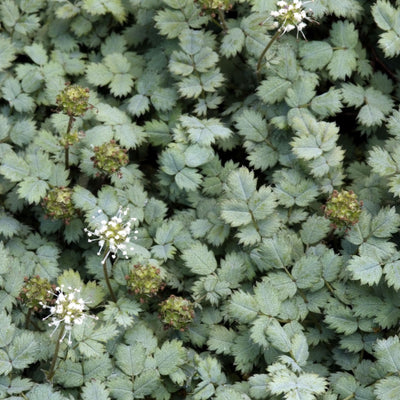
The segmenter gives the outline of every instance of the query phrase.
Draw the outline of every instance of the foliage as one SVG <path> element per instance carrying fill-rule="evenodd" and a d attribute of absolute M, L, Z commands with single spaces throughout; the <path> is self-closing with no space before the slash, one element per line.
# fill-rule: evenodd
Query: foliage
<path fill-rule="evenodd" d="M 400 1 L 318 0 L 311 2 L 263 0 L 79 0 L 2 0 L 0 8 L 0 398 L 39 400 L 81 400 L 186 399 L 388 400 L 399 398 L 400 381 L 400 252 L 398 248 L 400 223 L 400 111 L 399 107 Z"/>

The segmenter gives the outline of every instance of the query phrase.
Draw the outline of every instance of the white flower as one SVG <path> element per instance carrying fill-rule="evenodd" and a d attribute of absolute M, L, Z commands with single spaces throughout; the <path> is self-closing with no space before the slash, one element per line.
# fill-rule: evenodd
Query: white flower
<path fill-rule="evenodd" d="M 136 222 L 137 218 L 130 218 L 127 222 L 123 223 L 123 217 L 127 216 L 129 209 L 127 208 L 124 210 L 120 207 L 116 215 L 111 218 L 109 221 L 105 215 L 101 221 L 100 226 L 93 231 L 91 231 L 86 228 L 84 230 L 89 237 L 88 242 L 98 241 L 100 247 L 97 254 L 100 255 L 104 247 L 106 249 L 106 253 L 103 258 L 102 263 L 104 263 L 110 254 L 115 258 L 119 250 L 126 259 L 127 257 L 127 250 L 131 239 L 130 236 L 132 229 L 132 223 Z M 103 210 L 98 210 L 98 214 L 103 214 Z M 139 231 L 135 230 L 132 232 L 136 235 Z M 95 239 L 91 239 L 92 235 L 97 237 Z M 132 238 L 137 240 L 137 235 Z M 132 245 L 128 249 L 133 250 Z"/>
<path fill-rule="evenodd" d="M 68 331 L 68 344 L 72 344 L 71 337 L 71 330 L 74 325 L 81 325 L 86 317 L 98 319 L 96 316 L 93 316 L 86 313 L 86 303 L 83 299 L 79 297 L 80 290 L 69 287 L 67 289 L 68 293 L 64 293 L 64 287 L 62 284 L 60 287 L 56 287 L 55 292 L 48 291 L 49 293 L 56 297 L 55 304 L 51 306 L 41 303 L 42 306 L 49 309 L 50 313 L 44 320 L 51 318 L 51 322 L 47 325 L 55 327 L 50 336 L 52 336 L 59 326 L 63 324 L 64 326 L 64 331 L 63 335 L 60 339 L 60 343 L 63 341 Z"/>
<path fill-rule="evenodd" d="M 305 10 L 304 6 L 312 1 L 303 2 L 299 0 L 293 0 L 289 3 L 286 1 L 281 0 L 276 3 L 279 8 L 277 11 L 271 11 L 270 16 L 276 20 L 273 26 L 277 26 L 282 33 L 282 35 L 296 28 L 297 28 L 297 37 L 300 32 L 305 39 L 305 36 L 303 30 L 306 26 L 305 20 L 312 21 L 307 15 L 307 11 L 312 11 L 310 10 Z"/>

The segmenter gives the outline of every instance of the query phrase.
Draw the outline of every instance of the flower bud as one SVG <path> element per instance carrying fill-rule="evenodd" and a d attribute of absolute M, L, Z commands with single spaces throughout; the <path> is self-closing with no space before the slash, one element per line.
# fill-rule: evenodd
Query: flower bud
<path fill-rule="evenodd" d="M 340 192 L 334 190 L 331 196 L 328 200 L 325 206 L 323 207 L 325 216 L 327 218 L 331 221 L 334 228 L 346 228 L 357 223 L 360 216 L 363 203 L 357 200 L 357 196 L 353 191 L 349 191 L 343 190 Z"/>
<path fill-rule="evenodd" d="M 46 213 L 46 217 L 50 218 L 55 219 L 63 220 L 67 225 L 70 220 L 76 213 L 76 211 L 72 203 L 72 189 L 68 187 L 57 187 L 50 190 L 44 198 L 42 205 L 44 208 Z"/>
<path fill-rule="evenodd" d="M 169 327 L 183 331 L 186 329 L 187 325 L 191 323 L 194 318 L 194 305 L 189 300 L 172 295 L 160 304 L 160 317 L 163 322 L 167 328 Z"/>

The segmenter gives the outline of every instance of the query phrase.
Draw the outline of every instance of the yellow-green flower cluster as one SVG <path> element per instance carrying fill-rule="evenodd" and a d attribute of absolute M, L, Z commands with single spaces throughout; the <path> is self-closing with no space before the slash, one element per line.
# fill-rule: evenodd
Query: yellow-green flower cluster
<path fill-rule="evenodd" d="M 68 187 L 57 187 L 50 190 L 44 198 L 42 204 L 45 210 L 47 218 L 50 218 L 62 220 L 67 224 L 69 223 L 71 219 L 76 213 L 76 211 L 72 203 L 72 189 Z"/>
<path fill-rule="evenodd" d="M 340 192 L 334 190 L 331 196 L 324 207 L 324 213 L 327 218 L 331 221 L 334 228 L 339 228 L 348 227 L 357 223 L 359 220 L 363 204 L 362 201 L 358 201 L 356 194 L 352 191 L 343 190 Z"/>
<path fill-rule="evenodd" d="M 65 87 L 62 91 L 56 98 L 56 102 L 60 112 L 72 117 L 81 116 L 90 108 L 89 101 L 89 89 L 76 85 L 70 85 L 68 82 Z"/>
<path fill-rule="evenodd" d="M 142 265 L 137 263 L 126 277 L 128 287 L 130 291 L 139 297 L 141 302 L 144 302 L 144 297 L 151 297 L 156 295 L 159 291 L 164 289 L 165 285 L 160 274 L 160 269 L 150 264 Z"/>
<path fill-rule="evenodd" d="M 46 278 L 42 278 L 38 275 L 30 278 L 26 277 L 24 279 L 25 283 L 20 293 L 19 298 L 27 307 L 35 311 L 39 311 L 42 307 L 43 304 L 52 304 L 54 301 L 54 297 L 51 291 L 54 286 Z"/>
<path fill-rule="evenodd" d="M 230 0 L 200 0 L 200 3 L 203 9 L 212 10 L 217 10 L 219 9 L 224 11 L 228 10 L 232 7 L 231 2 Z"/>
<path fill-rule="evenodd" d="M 129 162 L 129 158 L 127 154 L 127 149 L 122 148 L 114 141 L 116 140 L 112 140 L 108 143 L 104 143 L 103 145 L 94 147 L 94 154 L 91 158 L 95 167 L 102 173 L 108 174 L 119 173 L 120 168 L 124 166 Z"/>
<path fill-rule="evenodd" d="M 194 318 L 194 307 L 193 303 L 188 300 L 184 298 L 172 295 L 160 304 L 160 317 L 163 322 L 167 328 L 170 327 L 182 331 L 184 331 Z"/>
<path fill-rule="evenodd" d="M 78 143 L 80 139 L 80 136 L 83 136 L 83 132 L 74 131 L 63 135 L 63 136 L 60 141 L 61 145 L 65 148 L 68 148 L 76 143 Z"/>

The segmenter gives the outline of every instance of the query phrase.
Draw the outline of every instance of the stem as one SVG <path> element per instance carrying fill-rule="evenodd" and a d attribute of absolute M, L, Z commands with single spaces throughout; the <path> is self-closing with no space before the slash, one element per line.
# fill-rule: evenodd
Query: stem
<path fill-rule="evenodd" d="M 226 22 L 225 20 L 223 11 L 219 8 L 218 9 L 218 15 L 222 26 L 225 33 L 228 31 L 228 26 L 227 28 Z"/>
<path fill-rule="evenodd" d="M 221 25 L 222 24 L 218 22 L 215 18 L 211 18 L 211 21 L 218 27 L 223 30 L 224 30 L 224 27 Z"/>
<path fill-rule="evenodd" d="M 65 168 L 68 169 L 69 169 L 69 147 L 67 147 L 69 146 L 65 147 Z"/>
<path fill-rule="evenodd" d="M 65 168 L 68 169 L 69 167 L 69 146 L 68 143 L 66 148 L 65 146 Z M 71 131 L 74 120 L 74 117 L 70 115 L 69 120 L 66 135 L 67 136 L 70 132 Z"/>
<path fill-rule="evenodd" d="M 102 262 L 104 275 L 107 286 L 111 297 L 112 301 L 116 303 L 117 301 L 117 299 L 113 291 L 109 278 L 106 264 L 107 258 L 105 257 Z M 109 249 L 107 248 L 105 253 L 106 255 L 109 251 Z"/>
<path fill-rule="evenodd" d="M 63 335 L 64 335 L 65 327 L 66 326 L 62 325 L 56 344 L 55 350 L 50 369 L 47 374 L 47 379 L 51 382 L 56 370 L 56 368 L 55 368 L 62 339 Z"/>
<path fill-rule="evenodd" d="M 266 47 L 265 47 L 258 60 L 256 74 L 257 72 L 258 80 L 260 80 L 260 76 L 259 76 L 261 68 L 261 65 L 264 57 L 267 52 L 272 45 L 275 40 L 280 36 L 281 32 L 279 29 L 278 29 L 270 40 Z"/>
<path fill-rule="evenodd" d="M 25 318 L 25 329 L 28 329 L 29 327 L 30 319 L 32 312 L 32 310 L 33 309 L 29 308 Z"/>

